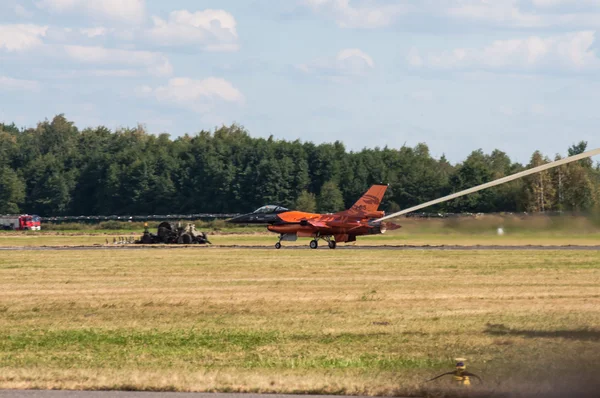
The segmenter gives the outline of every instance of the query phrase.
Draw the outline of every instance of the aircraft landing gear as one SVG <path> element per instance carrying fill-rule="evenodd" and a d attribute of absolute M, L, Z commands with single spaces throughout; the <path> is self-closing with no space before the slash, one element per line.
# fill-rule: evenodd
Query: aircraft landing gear
<path fill-rule="evenodd" d="M 313 249 L 317 249 L 318 247 L 318 241 L 321 239 L 325 240 L 328 244 L 329 249 L 334 249 L 336 248 L 336 244 L 335 240 L 333 240 L 331 236 L 316 236 L 310 243 L 310 248 Z"/>
<path fill-rule="evenodd" d="M 282 245 L 281 246 L 281 241 L 283 240 L 285 236 L 284 234 L 280 234 L 278 242 L 275 245 L 275 249 L 281 249 Z"/>
<path fill-rule="evenodd" d="M 335 240 L 330 236 L 325 236 L 321 238 L 328 242 L 328 247 L 331 249 L 335 249 L 337 245 Z"/>

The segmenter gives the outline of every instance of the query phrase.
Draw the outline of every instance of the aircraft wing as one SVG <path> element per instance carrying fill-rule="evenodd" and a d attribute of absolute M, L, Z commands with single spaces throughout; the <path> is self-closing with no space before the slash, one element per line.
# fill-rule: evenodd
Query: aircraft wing
<path fill-rule="evenodd" d="M 313 220 L 306 220 L 307 223 L 312 226 L 318 228 L 330 228 L 330 225 L 329 225 L 325 222 Z"/>
<path fill-rule="evenodd" d="M 589 151 L 563 159 L 549 163 L 536 167 L 505 177 L 465 190 L 437 199 L 397 212 L 375 220 L 372 222 L 379 222 L 409 213 L 437 204 L 441 203 L 466 195 L 509 182 L 529 175 L 543 171 L 566 164 L 600 154 L 600 148 Z"/>

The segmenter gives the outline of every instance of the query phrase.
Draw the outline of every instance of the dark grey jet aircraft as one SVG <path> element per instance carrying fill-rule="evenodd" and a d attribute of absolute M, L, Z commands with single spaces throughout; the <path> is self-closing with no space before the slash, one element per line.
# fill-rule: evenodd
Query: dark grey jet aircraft
<path fill-rule="evenodd" d="M 268 205 L 261 207 L 253 212 L 235 217 L 227 221 L 231 223 L 244 224 L 272 224 L 278 221 L 277 214 L 289 211 L 288 209 L 280 206 L 272 205 Z"/>

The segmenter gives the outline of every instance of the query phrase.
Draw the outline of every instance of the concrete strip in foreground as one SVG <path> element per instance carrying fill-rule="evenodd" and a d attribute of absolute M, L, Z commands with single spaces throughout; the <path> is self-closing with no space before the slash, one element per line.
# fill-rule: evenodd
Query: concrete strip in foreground
<path fill-rule="evenodd" d="M 201 393 L 169 392 L 150 392 L 128 391 L 79 391 L 57 390 L 0 390 L 0 397 L 3 398 L 99 398 L 298 398 L 298 395 L 270 394 L 262 394 L 220 393 Z M 302 395 L 302 398 L 332 398 L 332 395 Z M 359 398 L 361 397 L 335 396 L 337 398 Z"/>
<path fill-rule="evenodd" d="M 495 250 L 499 251 L 520 250 L 533 250 L 550 251 L 554 250 L 587 251 L 600 251 L 600 245 L 379 245 L 375 246 L 338 246 L 337 250 L 402 250 L 406 251 L 411 250 L 436 250 L 440 251 L 447 250 L 454 251 L 467 250 Z M 277 250 L 272 246 L 216 245 L 207 246 L 199 245 L 101 245 L 79 246 L 0 246 L 0 251 L 44 251 L 53 250 L 64 251 L 87 250 L 113 250 L 117 251 L 126 250 L 133 250 L 152 249 L 156 250 L 175 249 L 195 249 L 200 250 L 223 249 L 234 249 Z M 313 250 L 306 246 L 284 246 L 279 250 Z M 326 245 L 316 250 L 331 250 Z"/>

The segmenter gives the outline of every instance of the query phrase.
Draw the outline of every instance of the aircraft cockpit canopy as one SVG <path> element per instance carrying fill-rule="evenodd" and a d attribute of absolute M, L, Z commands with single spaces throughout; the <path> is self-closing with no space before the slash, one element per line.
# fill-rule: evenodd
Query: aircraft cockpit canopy
<path fill-rule="evenodd" d="M 279 213 L 283 212 L 288 211 L 288 209 L 280 206 L 272 205 L 268 205 L 261 207 L 252 213 L 257 214 L 262 214 Z"/>

